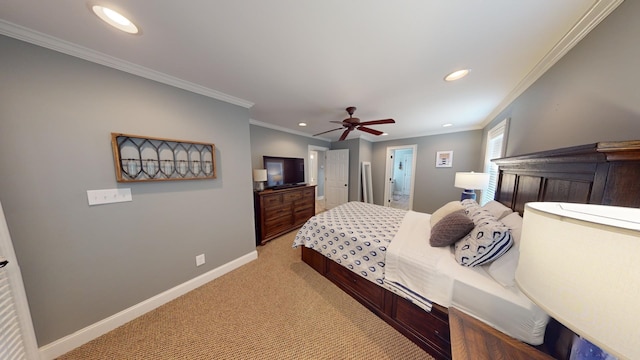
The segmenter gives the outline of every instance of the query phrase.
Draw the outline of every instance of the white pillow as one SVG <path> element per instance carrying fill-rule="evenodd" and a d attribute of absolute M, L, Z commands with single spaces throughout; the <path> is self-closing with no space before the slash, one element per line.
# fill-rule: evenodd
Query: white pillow
<path fill-rule="evenodd" d="M 519 256 L 519 249 L 514 246 L 503 255 L 488 265 L 484 265 L 484 269 L 488 272 L 491 277 L 504 287 L 516 287 L 515 278 L 515 272 L 518 264 Z"/>
<path fill-rule="evenodd" d="M 503 286 L 506 287 L 512 287 L 516 286 L 515 279 L 515 272 L 518 264 L 519 256 L 519 245 L 522 229 L 522 218 L 517 212 L 513 212 L 502 219 L 501 222 L 509 228 L 514 241 L 514 246 L 502 256 L 484 267 L 491 277 Z"/>
<path fill-rule="evenodd" d="M 517 212 L 512 212 L 512 213 L 499 220 L 510 229 L 515 245 L 515 246 L 519 247 L 522 229 L 523 219 Z"/>
<path fill-rule="evenodd" d="M 460 201 L 451 201 L 438 209 L 431 215 L 430 220 L 430 224 L 432 228 L 438 222 L 443 218 L 448 215 L 454 212 L 459 210 L 463 210 L 463 206 L 461 205 Z"/>
<path fill-rule="evenodd" d="M 482 208 L 490 212 L 495 218 L 500 220 L 501 219 L 506 216 L 512 213 L 513 213 L 512 209 L 495 200 L 492 200 L 485 204 Z"/>

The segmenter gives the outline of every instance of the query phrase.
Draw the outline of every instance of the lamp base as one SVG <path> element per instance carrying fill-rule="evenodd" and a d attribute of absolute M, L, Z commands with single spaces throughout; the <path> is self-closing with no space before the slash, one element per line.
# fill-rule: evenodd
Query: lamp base
<path fill-rule="evenodd" d="M 462 192 L 461 197 L 461 201 L 468 199 L 476 200 L 476 195 L 475 190 L 467 189 L 466 189 Z"/>
<path fill-rule="evenodd" d="M 264 182 L 260 181 L 256 181 L 255 184 L 255 190 L 258 191 L 264 191 Z"/>

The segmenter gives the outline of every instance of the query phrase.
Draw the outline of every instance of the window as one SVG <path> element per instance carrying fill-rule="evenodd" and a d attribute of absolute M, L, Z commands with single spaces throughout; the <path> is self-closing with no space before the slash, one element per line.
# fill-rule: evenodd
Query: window
<path fill-rule="evenodd" d="M 486 143 L 484 163 L 484 172 L 490 174 L 489 184 L 486 190 L 482 192 L 481 201 L 481 206 L 494 199 L 498 180 L 498 166 L 490 160 L 505 156 L 506 144 L 508 124 L 508 119 L 505 119 L 489 130 Z"/>

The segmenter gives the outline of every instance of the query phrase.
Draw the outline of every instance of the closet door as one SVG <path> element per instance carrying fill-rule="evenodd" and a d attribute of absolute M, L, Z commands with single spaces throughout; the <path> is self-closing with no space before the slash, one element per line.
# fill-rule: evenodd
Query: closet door
<path fill-rule="evenodd" d="M 1 204 L 0 207 L 0 323 L 0 359 L 7 360 L 23 360 L 38 359 L 39 355 L 31 318 L 20 272 L 11 241 Z"/>

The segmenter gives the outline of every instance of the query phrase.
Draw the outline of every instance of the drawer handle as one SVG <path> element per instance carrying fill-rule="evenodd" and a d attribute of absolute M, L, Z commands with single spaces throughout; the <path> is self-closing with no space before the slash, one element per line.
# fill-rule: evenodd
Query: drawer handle
<path fill-rule="evenodd" d="M 437 337 L 443 341 L 449 343 L 450 341 L 451 340 L 446 337 L 441 335 L 439 331 L 437 330 L 435 330 L 434 333 L 436 336 Z"/>

